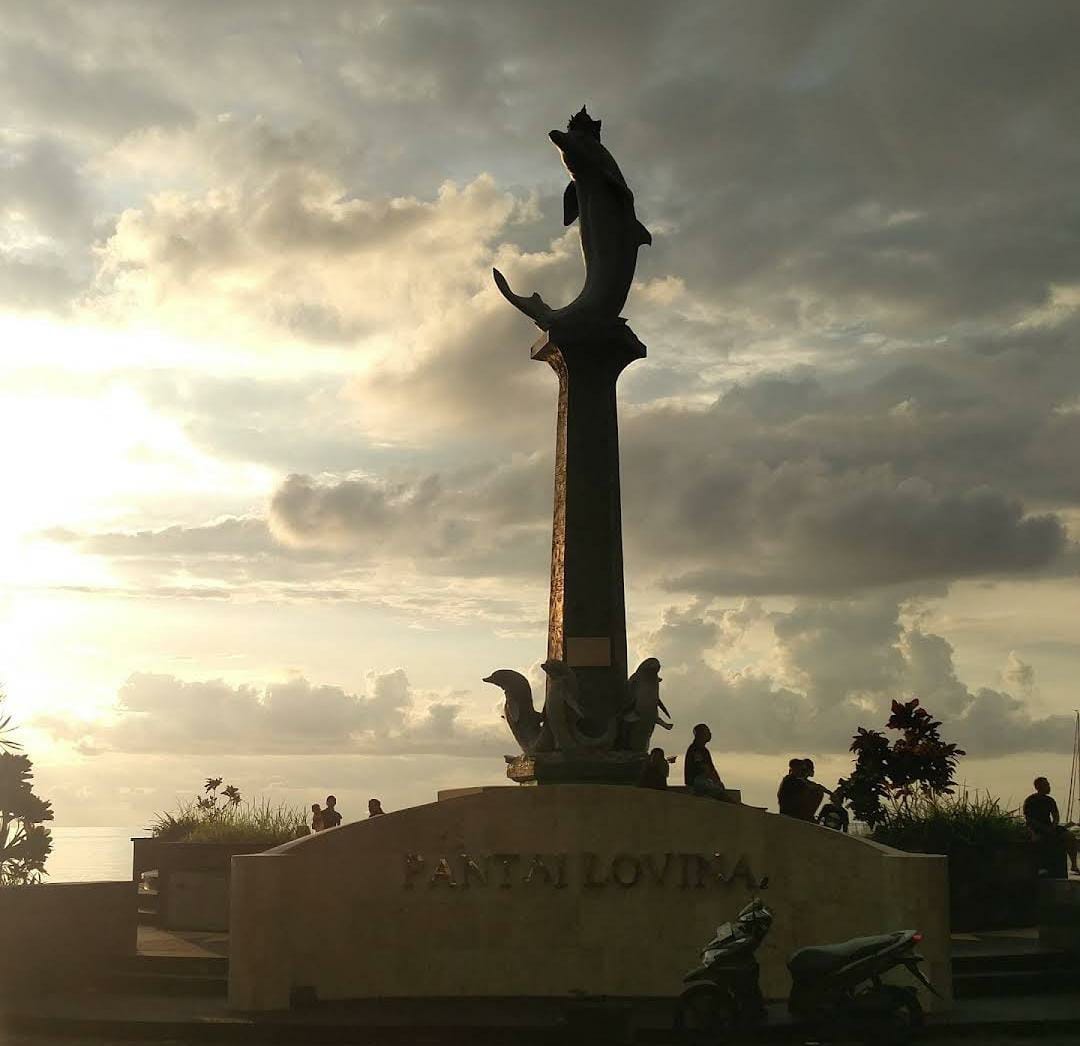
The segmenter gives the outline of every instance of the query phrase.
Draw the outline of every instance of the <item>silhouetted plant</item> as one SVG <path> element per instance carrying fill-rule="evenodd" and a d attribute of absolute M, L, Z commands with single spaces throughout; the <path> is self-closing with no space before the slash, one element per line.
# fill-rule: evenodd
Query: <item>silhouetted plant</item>
<path fill-rule="evenodd" d="M 207 778 L 204 787 L 204 795 L 196 798 L 195 803 L 197 810 L 204 812 L 208 818 L 219 817 L 226 807 L 236 807 L 242 802 L 240 790 L 234 785 L 228 785 L 222 791 L 222 797 L 218 797 L 217 790 L 222 785 L 223 778 Z M 227 806 L 219 806 L 219 798 L 224 798 Z"/>
<path fill-rule="evenodd" d="M 934 719 L 916 697 L 906 702 L 893 701 L 886 729 L 900 731 L 901 736 L 891 743 L 881 731 L 859 728 L 849 748 L 856 758 L 852 774 L 840 783 L 839 790 L 844 800 L 849 803 L 856 818 L 875 830 L 893 817 L 908 813 L 912 799 L 951 795 L 955 789 L 955 773 L 959 758 L 966 754 L 956 744 L 945 742 L 940 735 L 941 722 Z"/>
<path fill-rule="evenodd" d="M 1029 834 L 1024 822 L 1015 812 L 1002 808 L 1000 800 L 987 793 L 981 794 L 965 790 L 958 795 L 940 795 L 924 794 L 912 796 L 904 809 L 895 811 L 873 834 L 874 840 L 909 852 L 945 854 L 955 859 L 961 850 L 995 851 L 1003 846 L 1028 843 Z"/>
<path fill-rule="evenodd" d="M 267 801 L 244 802 L 238 787 L 231 785 L 224 787 L 218 796 L 223 777 L 206 779 L 203 794 L 191 800 L 181 801 L 173 813 L 158 814 L 149 829 L 154 837 L 166 841 L 201 842 L 249 842 L 273 845 L 306 835 L 309 831 L 304 810 L 287 804 L 272 804 Z"/>
<path fill-rule="evenodd" d="M 51 833 L 43 824 L 53 819 L 52 805 L 35 794 L 32 788 L 32 761 L 25 755 L 3 750 L 0 754 L 0 886 L 21 885 L 39 882 L 45 871 L 45 864 L 52 848 Z M 10 731 L 10 718 L 5 718 L 0 723 L 0 729 Z M 7 739 L 4 746 L 9 749 L 18 745 Z"/>

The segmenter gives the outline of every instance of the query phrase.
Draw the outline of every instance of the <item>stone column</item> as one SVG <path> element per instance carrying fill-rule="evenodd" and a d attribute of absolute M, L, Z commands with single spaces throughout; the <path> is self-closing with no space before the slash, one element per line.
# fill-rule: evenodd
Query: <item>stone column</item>
<path fill-rule="evenodd" d="M 622 702 L 627 679 L 626 640 L 616 382 L 624 367 L 647 354 L 644 346 L 624 322 L 595 327 L 547 332 L 532 348 L 532 358 L 547 362 L 559 377 L 548 647 L 547 658 L 564 661 L 575 670 L 590 725 L 601 726 L 608 721 Z"/>

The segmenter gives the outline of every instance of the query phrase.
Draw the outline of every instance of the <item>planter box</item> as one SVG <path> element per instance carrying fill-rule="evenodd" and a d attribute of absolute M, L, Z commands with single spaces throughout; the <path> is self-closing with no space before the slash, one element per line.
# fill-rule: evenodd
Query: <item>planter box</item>
<path fill-rule="evenodd" d="M 949 855 L 951 926 L 953 931 L 977 931 L 1032 926 L 1037 918 L 1038 879 L 1032 847 L 1028 844 L 1021 844 L 990 850 L 983 848 L 958 848 Z"/>
<path fill-rule="evenodd" d="M 167 842 L 152 838 L 133 838 L 133 877 L 138 878 L 145 870 L 158 870 L 158 920 L 164 928 L 227 932 L 229 919 L 229 889 L 232 856 L 262 853 L 271 847 L 263 843 L 211 843 Z"/>
<path fill-rule="evenodd" d="M 4 947 L 0 947 L 0 993 L 35 993 L 88 981 L 111 965 L 136 953 L 136 883 L 122 882 L 58 883 L 0 888 L 0 925 Z"/>

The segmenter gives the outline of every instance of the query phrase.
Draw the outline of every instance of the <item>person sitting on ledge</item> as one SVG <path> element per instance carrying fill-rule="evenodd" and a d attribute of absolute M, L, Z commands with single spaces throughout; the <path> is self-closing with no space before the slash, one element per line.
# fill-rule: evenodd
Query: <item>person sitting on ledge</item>
<path fill-rule="evenodd" d="M 321 806 L 317 802 L 311 805 L 312 816 L 311 827 L 311 833 L 314 834 L 322 830 L 324 826 L 323 819 L 323 814 Z"/>
<path fill-rule="evenodd" d="M 1057 850 L 1059 855 L 1062 850 L 1068 855 L 1071 871 L 1075 874 L 1080 874 L 1080 869 L 1077 865 L 1077 839 L 1069 830 L 1060 824 L 1060 815 L 1056 802 L 1050 794 L 1051 788 L 1049 781 L 1044 777 L 1037 777 L 1033 783 L 1035 792 L 1026 798 L 1023 805 L 1023 815 L 1035 842 Z"/>
<path fill-rule="evenodd" d="M 666 790 L 668 786 L 669 766 L 674 762 L 676 757 L 666 757 L 664 750 L 658 747 L 651 750 L 638 781 L 638 786 L 660 790 Z"/>
<path fill-rule="evenodd" d="M 368 800 L 368 814 L 369 818 L 379 816 L 385 813 L 381 806 L 381 801 L 375 797 Z"/>
<path fill-rule="evenodd" d="M 712 737 L 709 727 L 702 723 L 693 727 L 693 740 L 686 753 L 684 764 L 684 782 L 696 795 L 707 796 L 723 801 L 732 801 L 727 794 L 724 784 L 717 772 L 707 745 Z"/>
<path fill-rule="evenodd" d="M 323 812 L 322 818 L 324 828 L 331 828 L 336 827 L 342 823 L 342 816 L 336 809 L 336 797 L 329 794 L 326 798 L 326 807 Z"/>
<path fill-rule="evenodd" d="M 805 820 L 813 822 L 823 798 L 832 795 L 830 791 L 818 782 L 812 780 L 815 770 L 813 760 L 804 757 L 801 761 L 801 769 L 804 787 L 804 791 L 800 799 L 801 813 L 795 816 L 800 816 Z"/>

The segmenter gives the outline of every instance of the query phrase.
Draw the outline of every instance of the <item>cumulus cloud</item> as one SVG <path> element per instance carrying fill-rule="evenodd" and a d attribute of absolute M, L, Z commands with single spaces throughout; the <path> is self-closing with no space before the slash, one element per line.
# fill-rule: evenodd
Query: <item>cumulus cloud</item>
<path fill-rule="evenodd" d="M 638 648 L 662 661 L 665 701 L 681 725 L 704 720 L 712 725 L 715 748 L 733 752 L 843 753 L 858 726 L 882 729 L 892 700 L 916 696 L 945 723 L 943 732 L 972 754 L 984 757 L 1020 752 L 1067 751 L 1071 742 L 1067 715 L 1034 715 L 1025 701 L 1006 690 L 968 686 L 956 676 L 953 646 L 941 636 L 921 630 L 909 600 L 877 595 L 853 599 L 799 602 L 789 611 L 766 612 L 756 603 L 735 612 L 742 622 L 767 619 L 773 633 L 772 651 L 762 667 L 736 670 L 715 663 L 729 645 L 732 613 L 702 602 L 686 611 L 668 610 L 659 629 L 643 637 Z"/>
<path fill-rule="evenodd" d="M 432 201 L 411 197 L 355 198 L 331 171 L 286 156 L 279 167 L 268 167 L 258 180 L 248 177 L 198 196 L 172 191 L 154 195 L 141 208 L 124 211 L 104 247 L 93 307 L 118 314 L 155 313 L 165 322 L 187 329 L 189 311 L 198 304 L 198 323 L 224 333 L 237 331 L 236 319 L 258 329 L 280 330 L 316 342 L 351 343 L 373 331 L 416 337 L 413 312 L 418 305 L 426 320 L 448 315 L 477 291 L 477 278 L 489 257 L 492 238 L 514 214 L 515 198 L 498 190 L 490 176 L 480 176 L 464 186 L 444 181 Z"/>
<path fill-rule="evenodd" d="M 377 753 L 381 755 L 431 752 L 498 756 L 503 734 L 493 724 L 473 722 L 461 715 L 462 703 L 446 697 L 418 699 L 402 669 L 370 676 L 366 695 L 351 694 L 336 686 L 315 685 L 300 677 L 261 688 L 245 685 L 233 686 L 221 680 L 186 681 L 170 675 L 135 673 L 122 685 L 107 720 L 84 722 L 41 716 L 31 724 L 75 746 L 82 754 L 171 752 L 176 753 Z"/>

